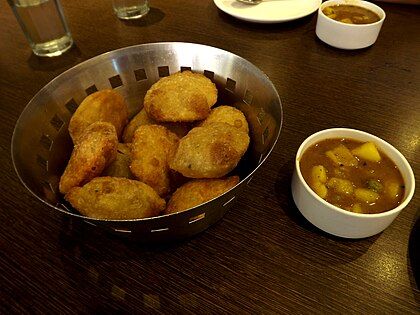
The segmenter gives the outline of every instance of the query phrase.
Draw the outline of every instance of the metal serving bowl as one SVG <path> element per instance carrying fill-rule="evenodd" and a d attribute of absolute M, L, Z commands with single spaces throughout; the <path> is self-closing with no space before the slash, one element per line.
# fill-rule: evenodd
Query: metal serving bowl
<path fill-rule="evenodd" d="M 36 197 L 50 207 L 65 214 L 122 235 L 144 241 L 163 241 L 189 237 L 204 230 L 223 217 L 232 202 L 250 181 L 254 173 L 262 164 L 272 151 L 280 134 L 283 116 L 280 98 L 274 86 L 265 74 L 248 61 L 232 53 L 216 48 L 198 44 L 173 42 L 137 45 L 105 53 L 77 65 L 58 76 L 39 91 L 24 109 L 16 125 L 12 139 L 12 157 L 15 169 L 24 186 Z M 226 104 L 233 105 L 243 111 L 250 125 L 251 145 L 235 171 L 241 178 L 240 183 L 224 194 L 206 203 L 179 213 L 150 218 L 131 220 L 100 220 L 81 215 L 68 204 L 58 190 L 58 183 L 72 151 L 73 145 L 68 132 L 68 124 L 71 116 L 85 97 L 98 90 L 110 88 L 118 90 L 126 99 L 132 116 L 142 108 L 142 102 L 147 90 L 160 78 L 186 69 L 204 74 L 215 83 L 219 91 L 218 104 Z"/>

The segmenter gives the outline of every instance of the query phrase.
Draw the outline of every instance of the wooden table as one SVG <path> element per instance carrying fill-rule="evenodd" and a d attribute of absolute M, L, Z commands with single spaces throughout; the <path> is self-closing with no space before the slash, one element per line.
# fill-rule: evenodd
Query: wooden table
<path fill-rule="evenodd" d="M 0 166 L 0 313 L 114 313 L 118 311 L 136 313 L 307 313 L 418 314 L 420 303 L 420 250 L 419 193 L 415 194 L 413 200 L 388 229 L 376 236 L 360 240 L 349 240 L 332 237 L 318 230 L 300 215 L 291 198 L 290 183 L 294 157 L 300 143 L 313 132 L 332 127 L 351 127 L 372 133 L 395 145 L 408 159 L 418 180 L 420 176 L 420 7 L 382 4 L 387 16 L 378 40 L 371 48 L 355 51 L 344 51 L 331 48 L 319 41 L 315 34 L 316 14 L 287 24 L 263 25 L 245 23 L 220 12 L 210 0 L 152 0 L 150 13 L 142 21 L 124 22 L 114 17 L 110 1 L 62 0 L 76 46 L 62 57 L 44 60 L 33 55 L 14 16 L 5 1 L 0 2 Z M 10 156 L 10 141 L 15 123 L 21 111 L 36 92 L 61 72 L 100 53 L 135 44 L 163 41 L 179 41 L 201 43 L 225 49 L 248 59 L 268 75 L 278 90 L 283 103 L 284 123 L 279 141 L 273 153 L 235 205 L 220 222 L 194 238 L 172 245 L 144 246 L 108 235 L 86 225 L 74 224 L 37 201 L 20 183 L 14 171 Z"/>

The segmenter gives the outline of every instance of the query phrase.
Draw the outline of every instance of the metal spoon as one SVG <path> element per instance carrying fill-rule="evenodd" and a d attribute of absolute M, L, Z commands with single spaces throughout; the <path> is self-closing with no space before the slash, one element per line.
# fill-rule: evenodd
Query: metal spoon
<path fill-rule="evenodd" d="M 258 4 L 263 1 L 261 0 L 236 0 L 239 2 L 247 4 L 254 5 Z"/>

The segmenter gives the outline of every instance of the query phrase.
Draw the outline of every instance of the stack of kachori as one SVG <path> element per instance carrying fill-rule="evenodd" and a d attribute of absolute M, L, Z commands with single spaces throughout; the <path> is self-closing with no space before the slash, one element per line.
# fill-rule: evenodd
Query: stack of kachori
<path fill-rule="evenodd" d="M 217 197 L 236 186 L 240 180 L 238 176 L 234 175 L 235 169 L 247 150 L 250 142 L 248 123 L 243 113 L 235 107 L 224 105 L 214 107 L 217 100 L 217 89 L 214 83 L 202 74 L 184 71 L 160 79 L 148 90 L 144 99 L 144 105 L 132 119 L 128 121 L 128 107 L 121 95 L 114 90 L 102 90 L 89 95 L 79 106 L 70 121 L 69 130 L 74 146 L 69 162 L 61 178 L 59 187 L 68 202 L 83 215 L 100 219 L 138 219 L 183 211 L 199 205 Z"/>

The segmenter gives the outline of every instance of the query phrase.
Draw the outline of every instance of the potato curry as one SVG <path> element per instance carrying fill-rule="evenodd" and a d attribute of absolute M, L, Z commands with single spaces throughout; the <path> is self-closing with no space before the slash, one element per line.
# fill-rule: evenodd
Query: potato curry
<path fill-rule="evenodd" d="M 332 6 L 329 6 L 323 9 L 323 13 L 330 18 L 343 23 L 352 24 L 368 24 L 377 22 L 381 19 L 377 14 L 365 8 L 359 6 L 349 5 L 336 5 Z"/>
<path fill-rule="evenodd" d="M 334 205 L 346 210 L 357 213 L 366 213 L 370 214 L 384 212 L 392 209 L 399 205 L 404 195 L 404 183 L 401 173 L 391 159 L 378 149 L 373 142 L 361 142 L 351 139 L 335 139 L 323 140 L 307 149 L 300 160 L 300 166 L 303 177 L 310 187 L 322 198 Z"/>

